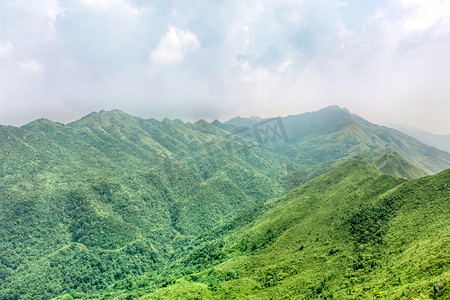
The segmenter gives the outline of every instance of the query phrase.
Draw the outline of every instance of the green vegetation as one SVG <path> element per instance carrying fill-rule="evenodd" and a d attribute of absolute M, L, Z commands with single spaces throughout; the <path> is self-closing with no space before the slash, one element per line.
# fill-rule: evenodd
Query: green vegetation
<path fill-rule="evenodd" d="M 0 127 L 0 206 L 2 213 L 0 217 L 0 298 L 31 298 L 39 296 L 47 298 L 66 292 L 83 292 L 103 290 L 118 280 L 162 269 L 178 249 L 191 241 L 192 237 L 223 223 L 256 204 L 284 192 L 278 180 L 283 174 L 284 158 L 259 148 L 254 148 L 246 152 L 234 151 L 231 157 L 225 149 L 223 136 L 230 133 L 203 121 L 195 124 L 166 120 L 143 120 L 118 111 L 93 113 L 74 123 L 63 125 L 41 119 L 20 128 Z"/>
<path fill-rule="evenodd" d="M 433 284 L 439 283 L 444 287 L 438 297 L 445 299 L 449 289 L 444 279 L 449 277 L 449 220 L 449 170 L 433 176 L 424 176 L 450 166 L 450 154 L 429 147 L 396 132 L 369 123 L 339 108 L 333 107 L 318 112 L 283 118 L 289 142 L 281 138 L 267 141 L 261 146 L 249 130 L 216 121 L 211 124 L 202 120 L 193 124 L 175 120 L 143 120 L 118 111 L 93 113 L 75 122 L 64 125 L 41 119 L 22 127 L 0 126 L 0 299 L 59 299 L 206 298 L 294 298 L 301 294 L 304 298 L 355 299 L 433 297 Z"/>
<path fill-rule="evenodd" d="M 382 172 L 393 176 L 398 177 L 409 179 L 414 179 L 426 176 L 426 173 L 415 166 L 399 155 L 395 152 L 390 152 L 380 149 L 373 149 L 369 150 L 363 151 L 353 157 L 366 161 L 375 166 Z"/>
<path fill-rule="evenodd" d="M 336 106 L 331 106 L 315 112 L 289 116 L 281 118 L 289 140 L 288 144 L 280 141 L 269 147 L 272 151 L 282 154 L 301 167 L 309 173 L 332 169 L 328 165 L 336 166 L 336 160 L 352 157 L 362 151 L 374 149 L 381 149 L 391 152 L 395 152 L 427 174 L 434 174 L 450 167 L 450 153 L 426 145 L 396 130 L 373 124 L 356 115 L 350 113 L 347 109 Z"/>
<path fill-rule="evenodd" d="M 173 281 L 169 286 L 157 289 L 140 290 L 143 299 L 168 299 L 181 295 L 186 299 L 198 297 L 209 299 L 259 299 L 298 298 L 356 299 L 447 299 L 450 294 L 448 285 L 450 254 L 448 250 L 450 241 L 448 216 L 450 212 L 450 169 L 437 175 L 412 181 L 407 181 L 384 175 L 373 167 L 358 160 L 352 160 L 330 172 L 292 191 L 275 201 L 276 205 L 264 212 L 249 224 L 235 228 L 221 238 L 224 261 Z M 438 295 L 433 294 L 433 286 L 438 283 L 445 286 Z"/>

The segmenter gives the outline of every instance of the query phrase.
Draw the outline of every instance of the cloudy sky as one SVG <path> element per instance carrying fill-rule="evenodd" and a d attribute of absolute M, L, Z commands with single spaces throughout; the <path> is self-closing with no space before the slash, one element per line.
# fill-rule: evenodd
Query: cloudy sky
<path fill-rule="evenodd" d="M 217 1 L 197 0 L 187 1 L 152 0 L 0 0 L 0 124 L 20 125 L 41 117 L 66 123 L 94 111 L 117 108 L 145 118 L 178 118 L 189 120 L 218 118 L 223 121 L 234 116 L 271 116 L 295 114 L 319 109 L 332 104 L 343 106 L 373 122 L 380 123 L 386 121 L 411 124 L 438 134 L 450 134 L 450 0 L 335 0 L 239 0 Z"/>

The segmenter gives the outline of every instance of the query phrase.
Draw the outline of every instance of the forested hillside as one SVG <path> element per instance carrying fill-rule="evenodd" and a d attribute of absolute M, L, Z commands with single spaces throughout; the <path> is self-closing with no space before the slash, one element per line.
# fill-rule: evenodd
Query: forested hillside
<path fill-rule="evenodd" d="M 353 157 L 359 159 L 366 161 L 375 166 L 382 172 L 396 177 L 400 177 L 408 179 L 413 179 L 423 177 L 427 174 L 412 164 L 395 152 L 391 152 L 380 149 L 370 149 L 372 150 L 361 151 Z"/>
<path fill-rule="evenodd" d="M 218 225 L 267 198 L 279 195 L 283 190 L 277 180 L 283 175 L 285 159 L 259 148 L 245 149 L 245 153 L 234 147 L 233 156 L 222 150 L 222 135 L 230 134 L 203 121 L 194 124 L 168 120 L 143 120 L 118 111 L 93 113 L 74 123 L 63 125 L 46 120 L 39 120 L 22 127 L 0 127 L 1 148 L 0 207 L 1 272 L 0 293 L 3 297 L 26 294 L 32 297 L 57 295 L 64 291 L 77 290 L 86 291 L 105 288 L 116 280 L 163 267 L 178 245 L 186 243 L 195 235 Z"/>
<path fill-rule="evenodd" d="M 335 164 L 336 160 L 354 155 L 362 151 L 373 149 L 382 149 L 396 152 L 414 165 L 428 174 L 434 174 L 450 167 L 450 153 L 429 146 L 396 130 L 373 124 L 356 115 L 350 113 L 347 109 L 336 106 L 331 106 L 318 111 L 284 117 L 280 121 L 289 140 L 286 144 L 280 139 L 275 143 L 271 144 L 270 148 L 275 152 L 283 154 L 306 170 L 310 170 L 314 173 Z M 318 164 L 324 168 L 317 168 Z"/>
<path fill-rule="evenodd" d="M 450 212 L 450 171 L 416 180 L 408 181 L 385 175 L 372 166 L 359 160 L 351 160 L 324 175 L 291 191 L 282 197 L 270 200 L 215 233 L 216 237 L 212 237 L 207 249 L 214 266 L 191 268 L 192 264 L 209 265 L 197 257 L 197 261 L 189 260 L 189 256 L 180 258 L 173 268 L 190 271 L 188 275 L 177 277 L 159 287 L 152 284 L 151 277 L 139 278 L 124 289 L 104 295 L 116 296 L 120 293 L 141 299 L 173 299 L 177 298 L 226 299 L 278 299 L 282 298 L 335 299 L 446 299 L 450 296 L 448 283 L 450 254 L 449 216 Z M 433 288 L 437 284 L 442 285 L 437 295 Z"/>
<path fill-rule="evenodd" d="M 425 145 L 405 135 L 370 123 L 336 106 L 316 112 L 283 118 L 260 120 L 254 117 L 248 127 L 201 120 L 195 123 L 172 120 L 141 119 L 117 110 L 92 114 L 66 125 L 41 119 L 21 127 L 0 126 L 0 299 L 49 299 L 53 297 L 138 297 L 173 297 L 198 293 L 205 297 L 269 297 L 287 293 L 291 282 L 306 287 L 296 292 L 312 297 L 319 295 L 345 295 L 356 298 L 366 292 L 364 276 L 368 276 L 368 287 L 393 292 L 393 284 L 384 281 L 386 268 L 396 269 L 395 258 L 404 277 L 400 290 L 408 295 L 405 285 L 416 286 L 410 293 L 428 292 L 430 282 L 439 279 L 449 261 L 443 250 L 448 243 L 448 222 L 445 216 L 448 211 L 448 171 L 423 179 L 406 181 L 450 167 L 450 154 Z M 418 275 L 422 262 L 415 267 L 401 262 L 411 257 L 409 246 L 417 242 L 422 246 L 417 254 L 436 256 L 440 263 L 428 273 Z M 405 253 L 393 257 L 394 245 L 404 240 Z M 414 221 L 401 225 L 392 223 L 403 215 L 407 218 L 414 215 Z M 432 234 L 439 234 L 439 242 L 424 240 Z M 401 231 L 408 233 L 407 238 L 399 237 Z M 398 195 L 393 200 L 386 195 Z"/>

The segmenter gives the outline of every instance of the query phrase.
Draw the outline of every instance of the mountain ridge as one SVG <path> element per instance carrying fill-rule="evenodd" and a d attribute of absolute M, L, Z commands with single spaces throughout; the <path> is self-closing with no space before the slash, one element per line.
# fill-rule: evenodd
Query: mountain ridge
<path fill-rule="evenodd" d="M 391 128 L 395 129 L 419 140 L 426 144 L 448 152 L 450 152 L 450 134 L 440 135 L 434 134 L 408 124 L 400 124 L 385 122 L 381 125 Z"/>
<path fill-rule="evenodd" d="M 224 241 L 214 239 L 241 225 L 249 224 L 263 213 L 275 207 L 291 189 L 308 182 L 317 183 L 325 190 L 332 184 L 324 174 L 349 160 L 362 168 L 353 170 L 356 181 L 365 169 L 378 178 L 391 178 L 385 182 L 404 182 L 403 178 L 385 177 L 381 171 L 401 177 L 422 177 L 423 173 L 390 148 L 404 148 L 421 159 L 428 148 L 404 135 L 392 135 L 390 130 L 380 128 L 335 106 L 316 113 L 269 119 L 255 130 L 219 123 L 212 124 L 203 120 L 193 123 L 167 119 L 142 119 L 117 110 L 95 112 L 67 125 L 41 119 L 20 127 L 0 126 L 0 207 L 4 213 L 0 215 L 0 299 L 50 298 L 67 293 L 99 294 L 109 289 L 115 290 L 114 285 L 143 276 L 154 276 L 154 281 L 163 284 L 173 276 L 180 278 L 181 274 L 207 268 L 228 256 L 222 250 Z M 252 241 L 246 248 L 264 248 L 273 241 L 263 236 Z M 352 159 L 355 155 L 372 163 L 374 168 Z"/>
<path fill-rule="evenodd" d="M 404 299 L 433 297 L 437 299 L 445 299 L 450 294 L 445 279 L 449 274 L 446 267 L 449 257 L 445 250 L 450 241 L 450 236 L 443 231 L 450 226 L 447 216 L 449 211 L 448 198 L 450 170 L 410 181 L 385 175 L 368 163 L 358 159 L 351 159 L 329 172 L 303 185 L 276 199 L 268 201 L 269 208 L 262 211 L 249 222 L 238 223 L 210 244 L 219 258 L 212 266 L 193 270 L 190 274 L 180 275 L 166 286 L 158 287 L 136 285 L 129 295 L 135 295 L 141 299 L 168 299 L 180 297 L 198 297 L 204 299 L 219 299 L 231 296 L 242 299 L 295 298 L 300 295 L 307 299 L 322 298 L 357 299 L 373 298 Z M 440 282 L 443 289 L 438 295 L 433 292 L 433 286 Z M 182 266 L 191 264 L 188 258 L 180 257 L 178 264 Z M 428 234 L 436 231 L 436 239 L 430 240 Z M 424 223 L 430 216 L 434 217 Z"/>

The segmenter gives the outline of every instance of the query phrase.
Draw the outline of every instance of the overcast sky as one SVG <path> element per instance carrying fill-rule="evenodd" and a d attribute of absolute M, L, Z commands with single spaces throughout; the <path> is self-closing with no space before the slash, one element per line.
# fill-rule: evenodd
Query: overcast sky
<path fill-rule="evenodd" d="M 245 116 L 258 115 L 263 117 L 294 114 L 315 110 L 335 103 L 375 123 L 385 122 L 408 123 L 438 134 L 450 134 L 450 0 L 398 0 L 388 1 L 358 0 L 252 0 L 207 1 L 203 0 L 181 1 L 155 0 L 0 0 L 0 124 L 20 125 L 42 117 L 65 123 L 79 118 L 91 112 L 117 108 L 145 118 L 178 118 L 188 121 L 204 118 L 211 121 L 216 118 L 223 121 L 236 115 Z"/>

